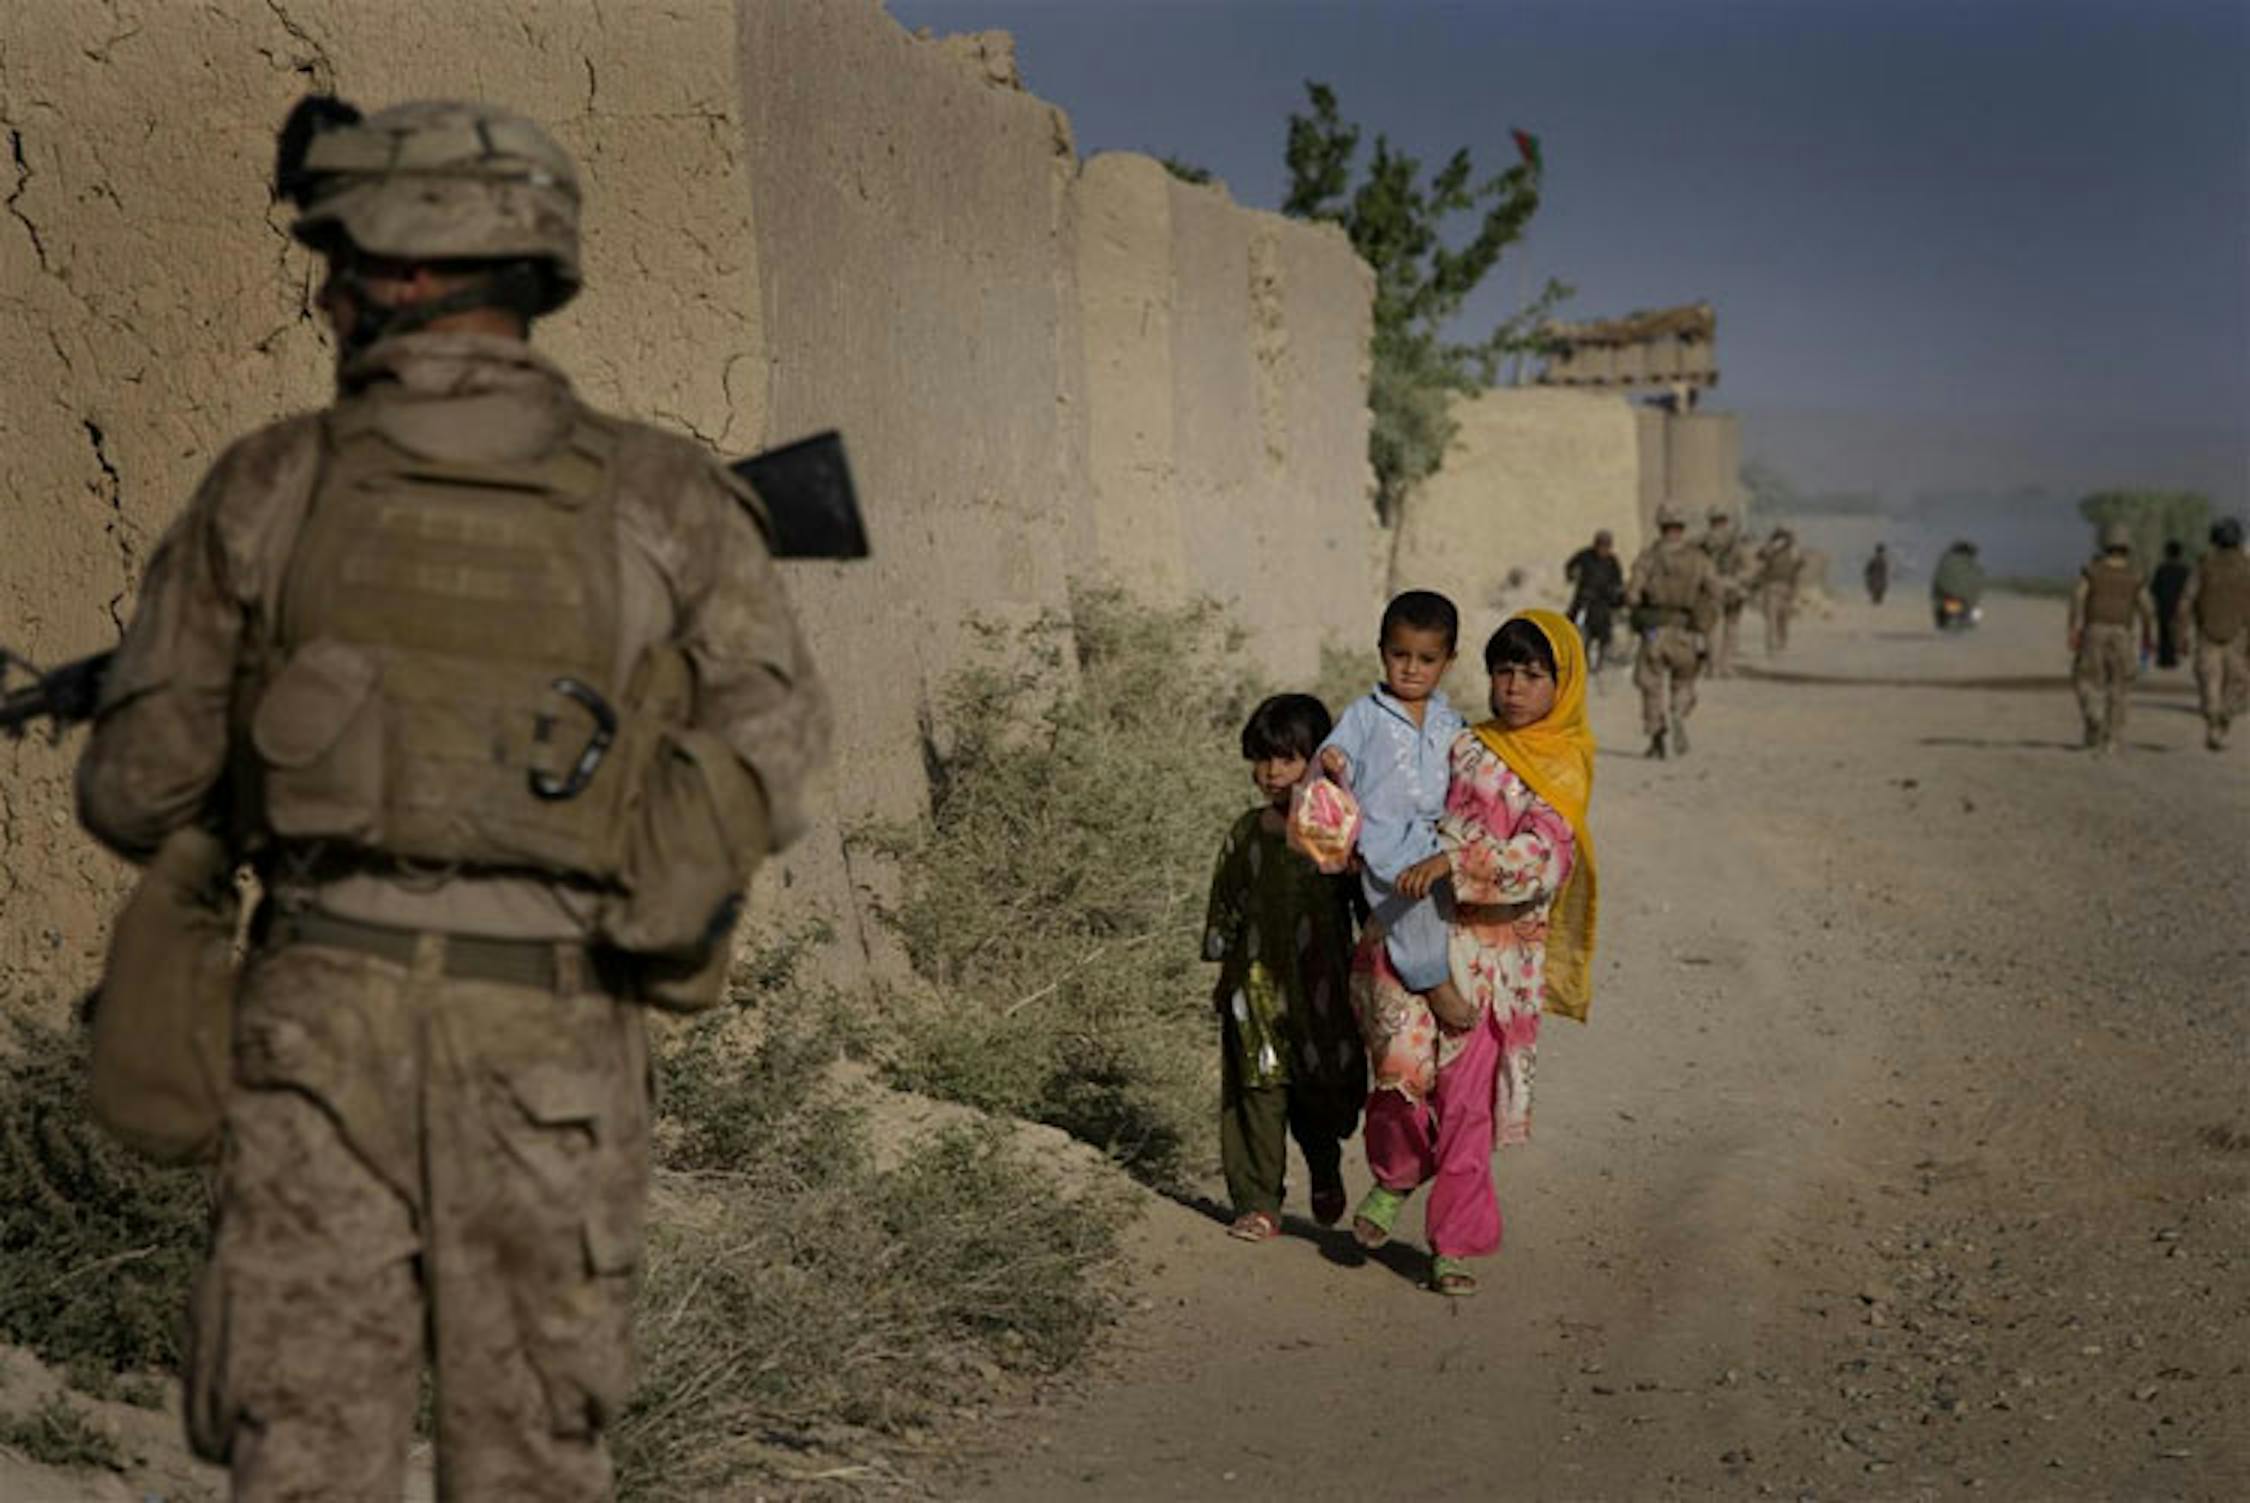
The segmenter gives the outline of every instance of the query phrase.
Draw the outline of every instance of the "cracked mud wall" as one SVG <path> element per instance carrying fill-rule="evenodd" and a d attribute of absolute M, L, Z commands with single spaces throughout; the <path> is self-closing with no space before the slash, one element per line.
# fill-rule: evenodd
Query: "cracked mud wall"
<path fill-rule="evenodd" d="M 1080 565 L 1168 598 L 1204 593 L 1228 602 L 1251 632 L 1251 647 L 1272 675 L 1295 684 L 1311 679 L 1324 641 L 1354 641 L 1370 630 L 1379 607 L 1381 536 L 1372 507 L 1365 403 L 1372 279 L 1340 231 L 1236 206 L 1222 188 L 1182 183 L 1149 157 L 1119 153 L 1095 157 L 1082 172 L 1079 261 L 1090 419 L 1091 515 L 1072 534 Z"/>
<path fill-rule="evenodd" d="M 275 126 L 301 92 L 326 87 L 370 105 L 450 93 L 490 97 L 542 120 L 580 158 L 588 185 L 587 294 L 538 334 L 592 401 L 746 450 L 760 429 L 764 357 L 734 67 L 734 17 L 722 7 L 615 0 L 585 3 L 251 0 L 192 6 L 165 0 L 12 0 L 0 9 L 0 198 L 0 516 L 0 642 L 44 664 L 112 647 L 148 553 L 217 450 L 236 433 L 327 398 L 331 355 L 307 308 L 314 263 L 285 238 L 286 214 L 268 196 Z M 89 983 L 123 870 L 75 830 L 68 793 L 76 741 L 0 743 L 0 1001 L 51 1007 Z"/>
<path fill-rule="evenodd" d="M 809 840 L 830 892 L 835 864 L 849 862 L 838 819 L 911 817 L 927 807 L 926 743 L 944 740 L 934 708 L 943 685 L 980 639 L 975 621 L 1015 626 L 1067 612 L 1066 530 L 1079 510 L 1086 477 L 1074 244 L 1075 153 L 1063 113 L 1018 89 L 1004 37 L 917 40 L 868 0 L 833 4 L 746 2 L 741 8 L 741 76 L 754 187 L 768 365 L 767 441 L 835 426 L 845 433 L 876 557 L 866 563 L 813 569 L 798 604 L 838 711 L 834 797 Z M 828 907 L 872 957 L 889 951 L 865 914 L 883 890 L 883 872 L 857 863 L 848 872 L 853 901 Z"/>

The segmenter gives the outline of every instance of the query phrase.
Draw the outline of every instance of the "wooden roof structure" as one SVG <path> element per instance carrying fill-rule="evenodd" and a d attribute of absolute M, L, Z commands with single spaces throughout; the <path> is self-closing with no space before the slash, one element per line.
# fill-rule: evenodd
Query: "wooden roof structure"
<path fill-rule="evenodd" d="M 1682 407 L 1691 405 L 1696 394 L 1719 383 L 1715 355 L 1716 315 L 1710 303 L 1699 302 L 1668 308 L 1635 311 L 1620 317 L 1572 323 L 1550 321 L 1539 332 L 1552 350 L 1535 379 L 1536 384 L 1669 392 Z"/>

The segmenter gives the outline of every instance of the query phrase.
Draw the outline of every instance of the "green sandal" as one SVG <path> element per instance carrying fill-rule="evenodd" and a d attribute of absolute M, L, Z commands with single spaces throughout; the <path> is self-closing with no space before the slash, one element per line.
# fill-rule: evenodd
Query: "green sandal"
<path fill-rule="evenodd" d="M 1429 1285 L 1432 1292 L 1451 1297 L 1471 1297 L 1478 1291 L 1477 1279 L 1465 1261 L 1439 1255 L 1433 1257 Z"/>
<path fill-rule="evenodd" d="M 1377 1184 L 1362 1199 L 1353 1214 L 1352 1235 L 1361 1247 L 1372 1249 L 1381 1247 L 1390 1239 L 1396 1220 L 1410 1193 L 1391 1190 Z"/>

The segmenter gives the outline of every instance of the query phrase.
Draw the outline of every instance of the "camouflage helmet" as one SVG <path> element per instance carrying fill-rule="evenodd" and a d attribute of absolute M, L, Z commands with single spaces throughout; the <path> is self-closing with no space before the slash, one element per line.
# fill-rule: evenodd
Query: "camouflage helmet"
<path fill-rule="evenodd" d="M 1658 506 L 1655 516 L 1656 524 L 1660 530 L 1675 527 L 1682 527 L 1686 525 L 1684 515 L 1678 507 L 1668 502 Z"/>
<path fill-rule="evenodd" d="M 2099 534 L 2099 546 L 2104 551 L 2125 551 L 2130 549 L 2132 544 L 2131 530 L 2124 522 L 2112 521 L 2102 525 Z"/>
<path fill-rule="evenodd" d="M 417 101 L 392 106 L 364 117 L 342 101 L 317 96 L 301 102 L 282 131 L 276 187 L 303 210 L 291 228 L 296 239 L 326 253 L 343 243 L 368 254 L 412 261 L 537 261 L 549 272 L 539 313 L 562 306 L 580 288 L 579 187 L 572 159 L 542 128 L 520 115 L 486 104 L 461 101 Z"/>

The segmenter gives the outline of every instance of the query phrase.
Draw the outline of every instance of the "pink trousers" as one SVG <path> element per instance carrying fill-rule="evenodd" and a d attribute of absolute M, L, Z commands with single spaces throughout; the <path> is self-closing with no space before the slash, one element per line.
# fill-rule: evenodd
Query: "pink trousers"
<path fill-rule="evenodd" d="M 1459 1053 L 1439 1070 L 1429 1100 L 1417 1103 L 1396 1089 L 1378 1089 L 1370 1096 L 1365 1115 L 1364 1142 L 1373 1179 L 1384 1187 L 1402 1194 L 1431 1183 L 1424 1219 L 1432 1253 L 1455 1258 L 1486 1256 L 1498 1251 L 1502 1236 L 1502 1220 L 1492 1173 L 1497 1075 L 1503 1054 L 1500 1024 L 1488 1008 Z"/>

